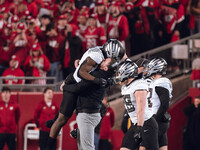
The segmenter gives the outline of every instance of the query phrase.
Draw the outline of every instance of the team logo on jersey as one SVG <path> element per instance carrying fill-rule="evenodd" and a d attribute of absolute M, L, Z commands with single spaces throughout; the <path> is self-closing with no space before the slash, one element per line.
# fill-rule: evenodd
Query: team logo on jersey
<path fill-rule="evenodd" d="M 3 107 L 0 107 L 0 110 L 3 110 Z"/>
<path fill-rule="evenodd" d="M 13 110 L 15 108 L 12 106 L 8 109 Z"/>
<path fill-rule="evenodd" d="M 46 106 L 44 106 L 43 109 L 46 109 Z"/>
<path fill-rule="evenodd" d="M 53 111 L 55 108 L 55 106 L 50 107 L 52 108 Z"/>
<path fill-rule="evenodd" d="M 106 113 L 106 116 L 109 116 L 110 114 L 110 112 Z"/>

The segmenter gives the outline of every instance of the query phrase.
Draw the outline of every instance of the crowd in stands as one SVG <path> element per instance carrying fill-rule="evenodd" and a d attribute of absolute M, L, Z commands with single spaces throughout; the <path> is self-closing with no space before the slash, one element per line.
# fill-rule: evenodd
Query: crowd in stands
<path fill-rule="evenodd" d="M 25 0 L 0 0 L 0 75 L 7 76 L 32 76 L 36 77 L 55 76 L 57 81 L 61 81 L 70 73 L 74 70 L 74 61 L 80 58 L 83 53 L 89 48 L 102 45 L 109 39 L 114 38 L 119 40 L 123 43 L 127 50 L 128 55 L 132 56 L 162 45 L 175 41 L 200 31 L 200 4 L 198 0 L 111 0 Z M 11 81 L 5 80 L 5 83 L 12 84 L 20 84 L 24 81 Z M 46 84 L 45 80 L 37 80 L 32 83 Z M 18 64 L 13 66 L 13 61 Z"/>

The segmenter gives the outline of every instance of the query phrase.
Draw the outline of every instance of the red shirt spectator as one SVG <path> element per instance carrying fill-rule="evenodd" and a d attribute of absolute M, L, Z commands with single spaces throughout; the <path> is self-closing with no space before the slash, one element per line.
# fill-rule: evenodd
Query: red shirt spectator
<path fill-rule="evenodd" d="M 0 58 L 0 64 L 5 66 L 9 66 L 9 62 L 13 53 L 15 52 L 11 49 L 10 48 L 11 43 L 15 36 L 16 36 L 15 33 L 12 32 L 12 28 L 11 24 L 4 24 L 3 28 L 4 27 L 2 34 L 0 36 L 0 55 L 1 53 Z"/>
<path fill-rule="evenodd" d="M 78 28 L 76 33 L 76 37 L 77 36 L 83 41 L 81 42 L 85 42 L 84 34 L 87 27 L 87 20 L 89 16 L 89 14 L 84 12 L 83 12 L 81 13 L 80 13 L 77 19 L 78 23 Z"/>
<path fill-rule="evenodd" d="M 14 55 L 11 58 L 9 65 L 10 63 L 10 67 L 4 71 L 2 76 L 5 77 L 24 77 L 24 72 L 20 69 L 19 65 L 20 67 L 20 58 L 18 56 Z M 24 80 L 20 79 L 6 79 L 3 81 L 7 84 L 23 84 L 24 82 Z"/>
<path fill-rule="evenodd" d="M 21 64 L 22 64 L 26 61 L 25 60 L 29 53 L 30 48 L 33 42 L 33 39 L 27 36 L 25 32 L 26 30 L 25 24 L 23 23 L 19 23 L 17 26 L 17 34 L 10 47 L 10 49 L 14 51 L 14 54 L 18 56 L 19 57 L 20 57 Z"/>
<path fill-rule="evenodd" d="M 102 26 L 105 30 L 106 32 L 107 30 L 107 26 L 109 19 L 110 14 L 107 12 L 107 9 L 105 5 L 103 0 L 97 0 L 96 3 L 95 7 L 96 5 L 96 12 L 98 16 L 98 19 L 101 25 L 101 28 Z"/>
<path fill-rule="evenodd" d="M 120 5 L 117 1 L 113 1 L 111 4 L 110 9 L 110 13 L 113 14 L 109 16 L 108 26 L 107 29 L 107 33 L 109 38 L 113 38 L 117 39 L 122 42 L 125 47 L 125 41 L 127 38 L 129 34 L 129 29 L 128 22 L 127 18 L 123 15 L 121 14 L 120 9 Z"/>
<path fill-rule="evenodd" d="M 36 18 L 38 14 L 38 10 L 37 3 L 33 0 L 31 0 L 31 3 L 30 0 L 29 0 L 27 4 L 27 7 L 30 13 L 30 15 L 34 17 L 35 18 Z"/>
<path fill-rule="evenodd" d="M 56 104 L 53 101 L 52 103 L 53 97 L 53 93 L 52 89 L 48 88 L 44 90 L 44 100 L 39 103 L 35 110 L 34 117 L 34 119 L 36 123 L 40 129 L 41 130 L 46 132 L 50 132 L 50 129 L 45 126 L 45 122 L 49 120 L 53 119 L 58 112 L 58 108 Z"/>
<path fill-rule="evenodd" d="M 107 110 L 107 111 L 104 116 L 102 120 L 101 121 L 100 134 L 99 139 L 100 139 L 99 143 L 100 149 L 106 150 L 108 149 L 112 149 L 111 142 L 112 128 L 114 125 L 115 119 L 114 112 L 111 107 L 108 106 L 106 105 L 108 105 L 107 101 L 107 97 L 105 97 L 102 102 L 104 106 L 107 106 Z"/>
<path fill-rule="evenodd" d="M 19 120 L 20 116 L 20 110 L 19 105 L 15 102 L 13 102 L 10 98 L 11 92 L 10 94 L 10 89 L 6 88 L 4 88 L 3 87 L 1 97 L 2 95 L 2 101 L 0 101 L 0 134 L 3 133 L 12 134 L 16 134 L 17 130 L 17 124 Z"/>
<path fill-rule="evenodd" d="M 46 31 L 46 35 L 49 37 L 47 43 L 46 50 L 46 54 L 49 59 L 51 63 L 54 62 L 61 62 L 61 52 L 64 47 L 63 48 L 64 44 L 64 38 L 63 36 L 58 34 L 58 32 L 57 32 L 55 27 L 54 24 L 49 24 L 47 27 Z"/>
<path fill-rule="evenodd" d="M 164 4 L 162 6 L 161 4 L 160 13 L 160 21 L 162 22 L 164 29 L 165 30 L 166 30 L 168 34 L 171 34 L 175 29 L 176 24 L 177 24 L 183 21 L 185 17 L 184 16 L 184 9 L 183 5 L 174 0 L 169 1 L 163 0 Z"/>
<path fill-rule="evenodd" d="M 65 13 L 68 20 L 68 23 L 77 24 L 77 18 L 79 14 L 79 11 L 75 6 L 74 0 L 69 0 L 64 4 L 65 8 L 63 12 L 64 13 Z"/>
<path fill-rule="evenodd" d="M 101 123 L 100 134 L 100 139 L 106 139 L 111 140 L 111 136 L 112 132 L 111 128 L 114 126 L 115 119 L 114 114 L 114 112 L 111 107 L 107 107 L 107 111 L 104 116 Z"/>
<path fill-rule="evenodd" d="M 103 45 L 106 41 L 106 36 L 104 28 L 100 27 L 97 26 L 97 14 L 91 14 L 90 18 L 89 16 L 88 24 L 89 24 L 86 30 L 85 31 L 84 35 L 86 43 L 85 46 L 86 44 L 86 48 L 85 50 L 92 47 Z"/>
<path fill-rule="evenodd" d="M 50 63 L 48 59 L 42 52 L 40 45 L 37 43 L 36 43 L 32 45 L 31 54 L 32 55 L 29 55 L 26 59 L 25 63 L 24 64 L 24 68 L 26 72 L 26 75 L 29 76 L 42 77 L 46 77 L 46 72 L 50 70 Z M 37 80 L 37 82 L 41 84 L 45 84 L 46 82 L 47 81 L 40 79 L 42 80 Z M 36 82 L 35 80 L 34 83 Z"/>

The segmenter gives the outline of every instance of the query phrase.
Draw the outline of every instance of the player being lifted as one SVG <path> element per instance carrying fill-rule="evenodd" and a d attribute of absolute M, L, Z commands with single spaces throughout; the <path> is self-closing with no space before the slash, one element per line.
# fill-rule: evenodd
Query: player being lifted
<path fill-rule="evenodd" d="M 168 146 L 167 137 L 167 130 L 169 127 L 170 115 L 166 112 L 169 106 L 169 102 L 172 97 L 172 86 L 171 81 L 167 78 L 162 76 L 166 74 L 167 64 L 167 62 L 162 58 L 155 58 L 151 60 L 150 60 L 145 69 L 144 70 L 144 76 L 148 83 L 149 81 L 149 93 L 147 97 L 149 105 L 152 108 L 154 116 L 158 124 L 159 129 L 158 132 L 158 138 L 159 146 L 160 150 L 166 150 L 168 149 L 167 144 Z M 144 146 L 143 149 L 145 150 Z"/>
<path fill-rule="evenodd" d="M 137 149 L 140 145 L 141 141 L 144 143 L 144 147 L 149 150 L 157 150 L 159 149 L 158 144 L 158 127 L 155 119 L 152 117 L 153 115 L 152 109 L 148 107 L 147 98 L 146 98 L 148 91 L 148 87 L 147 82 L 142 79 L 137 79 L 138 73 L 138 67 L 134 62 L 128 61 L 126 61 L 120 65 L 116 72 L 115 81 L 118 82 L 122 85 L 121 89 L 121 93 L 123 96 L 124 101 L 124 105 L 130 117 L 131 121 L 133 124 L 129 129 L 124 136 L 120 150 L 133 150 Z"/>
<path fill-rule="evenodd" d="M 52 147 L 56 142 L 56 138 L 60 130 L 67 122 L 72 115 L 75 108 L 76 108 L 76 104 L 78 95 L 76 94 L 71 93 L 66 90 L 65 89 L 65 84 L 74 84 L 78 83 L 83 79 L 89 82 L 91 82 L 100 86 L 104 86 L 108 83 L 105 79 L 101 78 L 96 78 L 89 73 L 94 70 L 95 70 L 100 63 L 104 60 L 106 61 L 106 58 L 111 58 L 116 62 L 120 62 L 123 57 L 124 57 L 125 51 L 125 50 L 122 45 L 118 40 L 114 39 L 109 39 L 103 46 L 99 46 L 92 48 L 88 49 L 84 54 L 79 62 L 79 64 L 74 73 L 68 76 L 61 86 L 61 90 L 63 90 L 63 98 L 60 107 L 59 114 L 57 118 L 53 124 L 51 128 L 49 137 L 47 145 L 47 150 L 50 150 Z"/>

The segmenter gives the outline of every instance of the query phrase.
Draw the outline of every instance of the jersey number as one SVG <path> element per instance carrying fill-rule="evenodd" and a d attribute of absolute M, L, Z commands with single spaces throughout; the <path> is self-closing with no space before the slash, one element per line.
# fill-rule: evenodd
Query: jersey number
<path fill-rule="evenodd" d="M 153 89 L 151 88 L 149 88 L 149 97 L 147 98 L 148 102 L 148 107 L 151 108 L 153 104 L 152 103 L 151 101 Z"/>
<path fill-rule="evenodd" d="M 130 95 L 124 95 L 123 97 L 125 105 L 126 105 L 126 108 L 128 113 L 135 111 L 135 108 L 131 101 Z"/>

